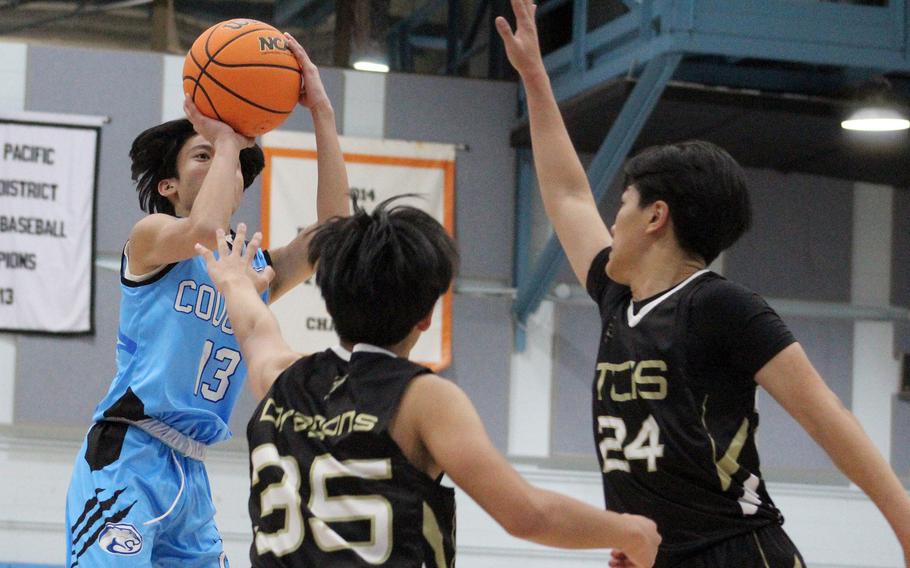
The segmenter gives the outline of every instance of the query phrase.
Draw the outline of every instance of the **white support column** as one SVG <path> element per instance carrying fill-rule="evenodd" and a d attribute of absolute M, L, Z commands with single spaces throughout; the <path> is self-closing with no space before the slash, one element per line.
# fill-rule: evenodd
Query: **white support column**
<path fill-rule="evenodd" d="M 551 401 L 555 313 L 553 301 L 543 301 L 537 311 L 527 319 L 526 350 L 522 353 L 513 353 L 511 357 L 511 367 L 509 409 L 508 452 L 510 456 L 549 457 L 550 450 Z"/>
<path fill-rule="evenodd" d="M 894 352 L 894 324 L 890 322 L 856 321 L 854 327 L 852 409 L 876 446 L 886 458 L 890 459 L 891 439 L 892 397 L 898 388 L 900 377 L 900 366 Z M 893 187 L 858 183 L 854 187 L 851 299 L 852 304 L 870 306 L 890 306 Z"/>
<path fill-rule="evenodd" d="M 351 70 L 344 70 L 345 81 L 344 88 L 344 105 L 341 129 L 344 135 L 374 138 L 384 138 L 384 121 L 386 74 Z"/>
<path fill-rule="evenodd" d="M 183 106 L 184 97 L 183 90 L 183 67 L 186 56 L 168 55 L 163 55 L 162 95 L 162 109 L 161 120 L 164 122 L 185 117 Z"/>
<path fill-rule="evenodd" d="M 9 111 L 25 111 L 27 45 L 18 43 L 0 43 L 0 108 Z M 15 395 L 16 345 L 17 341 L 15 334 L 0 334 L 0 424 L 11 424 L 13 420 L 13 414 Z"/>

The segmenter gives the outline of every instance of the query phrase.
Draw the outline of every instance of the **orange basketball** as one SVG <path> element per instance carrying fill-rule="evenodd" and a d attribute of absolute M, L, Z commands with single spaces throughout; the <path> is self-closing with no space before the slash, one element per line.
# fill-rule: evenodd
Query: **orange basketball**
<path fill-rule="evenodd" d="M 183 72 L 183 88 L 203 114 L 227 123 L 240 133 L 250 137 L 261 135 L 279 126 L 295 108 L 301 87 L 301 74 L 297 60 L 287 47 L 284 35 L 272 26 L 255 20 L 233 19 L 212 26 L 197 38 L 186 57 Z"/>

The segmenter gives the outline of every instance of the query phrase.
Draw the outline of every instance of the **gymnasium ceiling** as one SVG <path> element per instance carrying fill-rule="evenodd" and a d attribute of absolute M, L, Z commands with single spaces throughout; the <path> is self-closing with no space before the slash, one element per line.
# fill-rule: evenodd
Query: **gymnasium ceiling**
<path fill-rule="evenodd" d="M 412 58 L 392 64 L 399 71 L 505 79 L 514 78 L 490 29 L 491 10 L 508 11 L 505 0 L 147 0 L 91 0 L 69 1 L 0 0 L 0 39 L 121 49 L 151 50 L 184 54 L 198 34 L 214 23 L 237 16 L 268 21 L 298 37 L 318 65 L 346 67 L 350 57 L 339 37 L 350 37 L 354 14 L 368 13 L 375 35 L 388 37 L 389 32 L 408 23 Z M 910 187 L 910 143 L 906 133 L 873 137 L 848 134 L 838 126 L 865 85 L 882 78 L 864 70 L 703 56 L 684 60 L 636 142 L 635 148 L 682 139 L 703 138 L 725 146 L 743 165 Z M 604 83 L 562 104 L 573 139 L 581 152 L 596 152 L 635 81 L 629 77 Z M 571 40 L 572 1 L 542 0 L 539 37 L 546 53 Z M 589 30 L 627 11 L 628 0 L 589 0 Z M 447 70 L 446 34 L 455 28 L 464 46 L 473 48 L 473 54 Z M 910 77 L 894 72 L 885 77 L 896 100 L 910 101 Z M 514 146 L 528 145 L 527 123 L 518 121 L 510 139 Z M 448 27 L 450 7 L 456 7 L 457 28 Z M 884 4 L 885 0 L 853 0 L 860 4 Z"/>

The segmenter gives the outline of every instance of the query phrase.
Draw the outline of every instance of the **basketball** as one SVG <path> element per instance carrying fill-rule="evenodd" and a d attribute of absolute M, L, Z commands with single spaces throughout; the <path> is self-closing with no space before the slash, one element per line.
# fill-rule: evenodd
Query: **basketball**
<path fill-rule="evenodd" d="M 232 19 L 212 26 L 197 38 L 186 57 L 183 70 L 183 91 L 190 96 L 201 113 L 229 124 L 236 131 L 248 137 L 261 135 L 279 126 L 294 109 L 298 101 L 301 84 L 300 68 L 295 57 L 287 48 L 285 36 L 272 26 L 259 21 L 247 19 Z"/>

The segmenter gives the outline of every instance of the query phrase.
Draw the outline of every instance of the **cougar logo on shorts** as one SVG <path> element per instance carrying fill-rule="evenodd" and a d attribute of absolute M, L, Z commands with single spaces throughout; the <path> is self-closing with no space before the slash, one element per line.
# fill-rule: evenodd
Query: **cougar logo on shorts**
<path fill-rule="evenodd" d="M 141 536 L 134 526 L 130 524 L 117 524 L 107 523 L 99 536 L 98 543 L 103 549 L 112 554 L 131 555 L 138 553 L 142 547 L 142 540 Z"/>
<path fill-rule="evenodd" d="M 141 538 L 135 528 L 128 524 L 119 524 L 126 518 L 136 501 L 128 504 L 118 503 L 119 497 L 125 492 L 126 488 L 117 489 L 109 498 L 103 500 L 99 497 L 106 491 L 96 487 L 94 496 L 87 500 L 81 513 L 71 528 L 71 554 L 72 562 L 69 568 L 75 568 L 86 551 L 100 540 L 102 548 L 113 554 L 134 554 L 141 549 Z M 118 533 L 116 527 L 127 527 L 132 533 Z M 126 541 L 133 542 L 134 551 L 126 547 Z M 138 547 L 134 544 L 138 540 Z"/>

